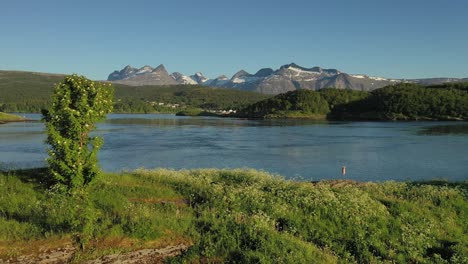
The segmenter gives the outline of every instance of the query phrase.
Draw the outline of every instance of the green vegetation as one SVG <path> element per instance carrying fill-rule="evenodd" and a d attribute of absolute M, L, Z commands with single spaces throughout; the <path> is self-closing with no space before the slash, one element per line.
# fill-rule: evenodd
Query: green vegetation
<path fill-rule="evenodd" d="M 271 96 L 256 93 L 232 89 L 218 88 L 213 88 L 195 85 L 154 86 L 149 86 L 133 87 L 116 84 L 115 86 L 116 110 L 118 113 L 120 104 L 125 104 L 126 101 L 133 102 L 140 99 L 140 102 L 147 102 L 154 107 L 161 103 L 168 105 L 179 105 L 175 108 L 172 108 L 172 112 L 179 112 L 183 107 L 190 108 L 198 108 L 207 110 L 230 109 L 238 109 Z"/>
<path fill-rule="evenodd" d="M 299 90 L 278 95 L 272 98 L 255 103 L 241 110 L 237 116 L 253 118 L 285 118 L 298 117 L 315 118 L 320 117 L 335 120 L 468 120 L 468 83 L 458 83 L 426 87 L 415 84 L 400 84 L 386 87 L 369 92 L 349 90 L 331 89 L 325 89 L 318 91 Z"/>
<path fill-rule="evenodd" d="M 43 180 L 52 187 L 53 193 L 59 195 L 65 195 L 70 197 L 69 201 L 75 208 L 69 211 L 74 242 L 84 249 L 94 235 L 93 227 L 97 221 L 95 211 L 91 201 L 87 186 L 93 182 L 100 174 L 100 170 L 97 164 L 97 154 L 103 143 L 102 138 L 89 136 L 95 126 L 96 122 L 103 120 L 112 109 L 113 101 L 113 91 L 109 84 L 96 83 L 82 76 L 72 75 L 65 77 L 63 81 L 56 85 L 52 99 L 52 107 L 47 110 L 43 109 L 43 119 L 46 123 L 47 138 L 45 143 L 49 144 L 48 171 Z"/>
<path fill-rule="evenodd" d="M 47 74 L 15 71 L 0 71 L 0 111 L 9 112 L 34 112 L 38 113 L 41 109 L 48 108 L 54 85 L 62 80 L 64 75 Z"/>
<path fill-rule="evenodd" d="M 302 118 L 315 117 L 319 119 L 324 119 L 326 114 L 330 111 L 328 103 L 318 92 L 307 90 L 299 90 L 295 91 L 291 91 L 253 104 L 241 110 L 239 116 L 246 116 L 252 118 Z"/>
<path fill-rule="evenodd" d="M 216 113 L 209 112 L 202 109 L 196 108 L 189 108 L 191 109 L 186 109 L 182 111 L 176 113 L 177 116 L 214 116 L 218 117 L 220 115 L 214 114 Z"/>
<path fill-rule="evenodd" d="M 357 101 L 360 101 L 366 99 L 370 93 L 365 91 L 352 90 L 348 89 L 341 89 L 327 88 L 319 91 L 320 95 L 326 100 L 329 106 L 331 111 L 335 110 L 336 107 L 341 107 Z"/>
<path fill-rule="evenodd" d="M 75 253 L 74 261 L 79 262 L 112 253 L 130 251 L 141 248 L 154 248 L 183 243 L 191 247 L 186 252 L 168 262 L 217 263 L 230 262 L 247 263 L 468 263 L 468 184 L 440 182 L 428 183 L 361 183 L 349 181 L 293 182 L 253 170 L 213 170 L 175 171 L 162 169 L 153 171 L 142 170 L 118 175 L 106 174 L 89 186 L 91 210 L 96 220 L 90 231 L 94 234 L 89 247 Z M 32 170 L 0 173 L 0 258 L 4 259 L 37 253 L 37 247 L 59 248 L 70 241 L 80 209 L 76 207 L 75 198 L 47 188 L 41 181 L 46 170 Z"/>
<path fill-rule="evenodd" d="M 372 91 L 368 97 L 362 100 L 345 105 L 341 108 L 337 108 L 333 115 L 338 118 L 351 119 L 366 119 L 389 120 L 468 120 L 468 90 L 458 89 L 453 88 L 454 85 L 448 85 L 444 89 L 441 85 L 437 88 L 430 88 L 414 84 L 401 84 L 393 86 L 389 86 Z M 461 88 L 463 84 L 459 84 Z"/>
<path fill-rule="evenodd" d="M 5 122 L 20 121 L 24 120 L 24 118 L 19 116 L 5 113 L 1 112 L 0 113 L 0 124 Z"/>
<path fill-rule="evenodd" d="M 52 99 L 53 103 L 51 109 L 43 111 L 43 118 L 46 123 L 46 128 L 48 136 L 46 141 L 50 147 L 48 151 L 49 155 L 48 161 L 50 172 L 52 177 L 51 182 L 65 185 L 69 190 L 78 188 L 88 184 L 98 175 L 99 171 L 97 164 L 97 154 L 100 148 L 103 143 L 102 138 L 96 137 L 91 138 L 90 134 L 95 128 L 95 123 L 104 119 L 106 115 L 112 111 L 112 102 L 113 92 L 110 84 L 108 85 L 91 81 L 82 76 L 73 75 L 71 76 L 66 76 L 62 82 L 56 85 Z"/>
<path fill-rule="evenodd" d="M 128 86 L 120 84 L 114 84 L 115 95 L 114 112 L 119 113 L 175 113 L 180 111 L 185 108 L 220 109 L 238 109 L 258 101 L 268 98 L 270 96 L 257 93 L 231 89 L 213 88 L 195 85 L 150 86 Z M 0 111 L 9 112 L 38 112 L 51 106 L 51 97 L 53 93 L 53 87 L 63 79 L 64 75 L 59 75 L 24 72 L 0 71 Z"/>
<path fill-rule="evenodd" d="M 430 85 L 426 87 L 430 88 L 439 88 L 446 89 L 446 88 L 463 90 L 468 91 L 468 82 L 455 82 L 451 83 L 447 83 L 435 85 Z"/>
<path fill-rule="evenodd" d="M 96 181 L 87 187 L 89 205 L 83 207 L 81 196 L 76 195 L 72 196 L 44 184 L 43 179 L 47 177 L 47 169 L 37 169 L 33 170 L 0 173 L 0 250 L 0 259 L 15 258 L 22 255 L 37 254 L 40 247 L 45 248 L 62 248 L 68 244 L 72 244 L 78 249 L 81 245 L 76 241 L 77 231 L 82 224 L 83 218 L 91 217 L 94 223 L 86 231 L 92 235 L 85 248 L 77 251 L 74 261 L 80 263 L 83 259 L 96 258 L 102 255 L 135 250 L 141 248 L 148 248 L 164 246 L 170 243 L 180 243 L 191 244 L 191 239 L 186 233 L 190 228 L 192 217 L 192 210 L 184 203 L 184 198 L 170 187 L 149 178 L 142 178 L 127 174 L 116 175 L 104 174 Z"/>
<path fill-rule="evenodd" d="M 319 91 L 311 91 L 301 90 L 272 97 L 268 95 L 232 89 L 212 88 L 194 85 L 152 86 L 143 86 L 135 87 L 115 84 L 115 92 L 114 113 L 174 113 L 183 112 L 193 116 L 194 109 L 211 110 L 227 109 L 240 110 L 234 116 L 253 118 L 302 118 L 344 120 L 468 120 L 468 83 L 450 83 L 440 85 L 434 85 L 425 87 L 417 84 L 399 84 L 378 89 L 371 92 L 358 91 L 346 89 L 323 89 Z M 41 74 L 37 73 L 0 71 L 0 111 L 9 112 L 38 112 L 42 109 L 50 107 L 53 90 L 53 84 L 61 81 L 64 75 Z"/>

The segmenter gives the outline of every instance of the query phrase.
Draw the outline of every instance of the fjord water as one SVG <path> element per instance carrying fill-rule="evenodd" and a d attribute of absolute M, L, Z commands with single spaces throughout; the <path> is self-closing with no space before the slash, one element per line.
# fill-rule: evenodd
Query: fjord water
<path fill-rule="evenodd" d="M 96 134 L 104 137 L 105 144 L 100 153 L 100 164 L 105 171 L 117 171 L 159 167 L 179 169 L 206 168 L 253 168 L 263 170 L 289 178 L 306 180 L 337 179 L 345 178 L 364 181 L 403 180 L 424 180 L 443 179 L 455 181 L 468 179 L 468 127 L 466 123 L 454 122 L 317 122 L 301 120 L 251 120 L 198 117 L 177 117 L 173 115 L 143 114 L 113 114 L 104 122 L 99 124 Z M 45 166 L 46 151 L 44 125 L 38 121 L 26 123 L 12 123 L 0 125 L 0 168 L 7 169 Z M 346 166 L 347 172 L 344 177 L 341 173 L 342 166 Z M 32 114 L 28 118 L 39 119 L 40 115 Z"/>

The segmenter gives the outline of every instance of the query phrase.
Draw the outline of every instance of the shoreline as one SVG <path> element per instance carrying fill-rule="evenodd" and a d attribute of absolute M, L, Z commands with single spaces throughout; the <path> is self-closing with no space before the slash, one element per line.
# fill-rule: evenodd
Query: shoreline
<path fill-rule="evenodd" d="M 467 122 L 468 119 L 454 118 L 447 117 L 447 118 L 419 118 L 413 119 L 409 118 L 401 119 L 384 119 L 368 118 L 370 119 L 362 118 L 328 118 L 324 115 L 310 114 L 312 115 L 282 116 L 269 115 L 262 117 L 255 117 L 246 115 L 232 114 L 218 114 L 205 111 L 201 111 L 200 113 L 191 113 L 183 111 L 178 112 L 152 112 L 148 113 L 140 112 L 123 112 L 109 113 L 112 114 L 125 114 L 129 115 L 136 114 L 134 115 L 145 114 L 159 114 L 190 117 L 207 117 L 230 118 L 236 119 L 257 120 L 300 120 L 342 122 L 443 122 L 447 121 L 454 122 Z M 0 124 L 12 122 L 33 122 L 39 120 L 27 119 L 22 119 L 20 120 L 0 120 Z M 42 114 L 38 112 L 15 112 L 15 114 Z"/>
<path fill-rule="evenodd" d="M 410 184 L 418 184 L 423 185 L 427 184 L 432 185 L 448 185 L 452 186 L 454 185 L 465 186 L 468 190 L 468 179 L 462 180 L 451 180 L 436 178 L 430 179 L 400 180 L 391 179 L 379 181 L 375 180 L 358 180 L 344 177 L 336 178 L 325 178 L 317 180 L 313 180 L 290 178 L 286 178 L 285 176 L 253 168 L 244 167 L 227 169 L 212 167 L 190 169 L 192 168 L 175 169 L 163 167 L 147 168 L 142 167 L 137 169 L 116 171 L 101 171 L 101 173 L 108 175 L 130 174 L 137 173 L 141 171 L 167 171 L 173 173 L 191 173 L 201 171 L 210 170 L 222 172 L 243 171 L 247 171 L 270 175 L 271 177 L 276 179 L 299 184 L 309 183 L 313 185 L 327 184 L 334 185 L 348 185 L 363 186 L 369 184 L 382 184 L 390 182 Z M 22 168 L 14 169 L 7 169 L 5 170 L 0 167 L 0 174 L 28 174 L 32 172 L 36 172 L 40 174 L 47 174 L 47 167 Z"/>

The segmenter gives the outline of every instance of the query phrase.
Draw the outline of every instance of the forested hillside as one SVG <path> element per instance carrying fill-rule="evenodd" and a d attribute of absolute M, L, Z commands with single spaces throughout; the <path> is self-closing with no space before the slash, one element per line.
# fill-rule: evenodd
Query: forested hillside
<path fill-rule="evenodd" d="M 331 114 L 334 118 L 340 119 L 387 120 L 468 120 L 468 83 L 462 84 L 450 84 L 427 87 L 415 84 L 403 84 L 381 88 L 371 92 L 368 97 L 348 104 L 344 104 L 334 109 Z"/>
<path fill-rule="evenodd" d="M 269 97 L 258 93 L 230 89 L 212 88 L 195 85 L 148 86 L 128 86 L 119 84 L 115 84 L 115 101 L 114 112 L 136 112 L 140 113 L 149 112 L 176 112 L 185 107 L 191 108 L 216 109 L 227 109 L 232 108 L 237 109 Z M 50 98 L 52 94 L 54 84 L 60 82 L 65 75 L 24 72 L 4 71 L 0 71 L 0 111 L 9 112 L 39 112 L 50 104 Z"/>
<path fill-rule="evenodd" d="M 334 120 L 468 120 L 468 83 L 458 83 L 425 87 L 417 84 L 401 84 L 389 86 L 369 92 L 338 89 L 325 89 L 318 91 L 300 90 L 278 95 L 272 98 L 255 103 L 241 110 L 237 115 L 252 118 L 320 118 Z"/>

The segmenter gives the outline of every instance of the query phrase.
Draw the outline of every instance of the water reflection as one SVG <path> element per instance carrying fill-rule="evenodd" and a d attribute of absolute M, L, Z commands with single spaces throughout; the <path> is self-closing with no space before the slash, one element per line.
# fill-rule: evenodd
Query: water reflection
<path fill-rule="evenodd" d="M 420 135 L 468 135 L 468 124 L 464 123 L 462 124 L 442 125 L 430 126 L 422 128 L 418 133 Z"/>
<path fill-rule="evenodd" d="M 236 127 L 259 126 L 265 126 L 269 127 L 276 126 L 297 126 L 318 125 L 343 124 L 342 122 L 315 121 L 305 120 L 284 120 L 280 119 L 276 120 L 261 120 L 239 119 L 226 118 L 208 117 L 196 117 L 150 118 L 142 118 L 122 117 L 118 118 L 112 117 L 104 123 L 115 125 L 134 125 L 157 126 L 197 126 L 202 127 L 206 126 L 223 127 Z"/>

